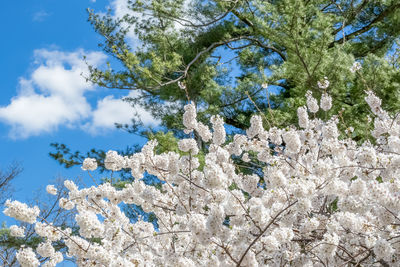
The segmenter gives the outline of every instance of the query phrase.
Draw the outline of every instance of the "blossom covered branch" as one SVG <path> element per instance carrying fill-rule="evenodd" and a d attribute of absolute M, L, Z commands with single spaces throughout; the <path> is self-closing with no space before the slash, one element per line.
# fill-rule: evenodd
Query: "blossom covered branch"
<path fill-rule="evenodd" d="M 75 218 L 80 228 L 79 235 L 73 235 L 71 229 L 60 229 L 50 223 L 37 221 L 39 211 L 17 201 L 7 201 L 5 214 L 22 221 L 35 224 L 36 233 L 45 239 L 36 249 L 22 247 L 16 256 L 22 266 L 39 266 L 36 254 L 49 258 L 43 265 L 52 267 L 63 259 L 54 249 L 55 242 L 64 242 L 68 249 L 68 255 L 76 258 L 78 266 L 281 266 L 344 266 L 348 264 L 372 266 L 377 262 L 393 265 L 400 264 L 400 158 L 400 119 L 391 117 L 381 106 L 381 101 L 372 91 L 368 91 L 365 98 L 375 116 L 373 133 L 376 143 L 366 142 L 360 145 L 351 139 L 339 138 L 338 117 L 333 117 L 326 121 L 309 118 L 308 113 L 316 113 L 320 108 L 326 112 L 332 107 L 332 99 L 325 91 L 319 104 L 310 91 L 306 96 L 307 107 L 298 108 L 299 129 L 292 127 L 284 129 L 272 128 L 264 130 L 261 116 L 254 116 L 246 135 L 236 134 L 231 142 L 227 142 L 223 119 L 217 115 L 211 118 L 212 129 L 197 121 L 196 106 L 192 103 L 185 106 L 184 121 L 185 133 L 195 132 L 207 145 L 204 164 L 199 162 L 197 142 L 191 138 L 181 139 L 178 144 L 182 154 L 171 152 L 155 154 L 156 141 L 149 141 L 138 154 L 122 157 L 112 150 L 106 154 L 106 168 L 115 171 L 128 168 L 135 180 L 120 191 L 108 183 L 80 189 L 71 181 L 64 182 L 70 196 L 59 200 L 60 207 L 78 212 Z M 122 204 L 139 204 L 145 212 L 153 211 L 159 224 L 156 230 L 151 223 L 140 220 L 133 224 L 120 209 Z M 259 172 L 245 174 L 237 168 L 234 158 L 241 158 L 246 163 L 254 163 Z M 163 182 L 160 189 L 145 184 L 142 179 L 146 174 L 155 176 Z M 97 164 L 93 159 L 86 159 L 81 167 L 85 170 L 96 170 Z M 14 227 L 10 230 L 17 238 L 24 235 L 23 229 Z M 330 83 L 325 81 L 319 86 L 325 89 Z M 54 188 L 48 187 L 49 193 L 55 193 Z"/>

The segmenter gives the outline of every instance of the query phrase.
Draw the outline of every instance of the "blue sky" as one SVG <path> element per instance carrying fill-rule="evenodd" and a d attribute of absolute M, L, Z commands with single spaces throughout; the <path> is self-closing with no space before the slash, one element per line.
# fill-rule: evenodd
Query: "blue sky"
<path fill-rule="evenodd" d="M 47 154 L 52 150 L 50 143 L 58 142 L 68 145 L 72 151 L 78 150 L 85 152 L 93 148 L 108 150 L 124 149 L 128 145 L 143 144 L 144 140 L 115 128 L 114 123 L 129 123 L 134 113 L 134 109 L 120 99 L 132 92 L 98 88 L 86 83 L 81 74 L 88 71 L 82 59 L 84 55 L 92 65 L 104 66 L 108 58 L 97 45 L 103 41 L 87 21 L 87 8 L 93 9 L 97 12 L 104 12 L 111 6 L 114 17 L 121 17 L 127 13 L 126 0 L 23 0 L 21 1 L 8 1 L 0 10 L 0 17 L 2 40 L 0 44 L 0 144 L 0 170 L 4 170 L 14 162 L 19 163 L 24 170 L 14 181 L 13 186 L 15 190 L 12 198 L 23 202 L 32 199 L 33 193 L 40 189 L 44 190 L 46 185 L 59 177 L 67 179 L 82 177 L 84 182 L 90 183 L 91 179 L 77 166 L 66 170 Z M 158 123 L 144 110 L 136 108 L 146 126 L 154 126 Z M 128 41 L 133 48 L 139 44 L 133 34 L 128 34 Z M 9 224 L 14 222 L 0 212 L 0 222 L 5 221 Z M 229 58 L 234 55 L 224 50 L 220 52 Z M 236 70 L 231 75 L 236 75 Z"/>
<path fill-rule="evenodd" d="M 33 193 L 42 188 L 57 177 L 72 179 L 78 176 L 88 179 L 79 167 L 66 170 L 47 155 L 51 150 L 49 144 L 55 142 L 67 144 L 74 150 L 86 151 L 93 147 L 104 149 L 122 149 L 129 145 L 144 142 L 137 137 L 114 128 L 114 122 L 128 122 L 134 113 L 133 109 L 119 99 L 128 92 L 93 87 L 85 82 L 80 74 L 86 72 L 86 67 L 81 60 L 85 54 L 91 63 L 100 66 L 106 62 L 107 56 L 97 47 L 102 38 L 95 32 L 87 21 L 86 7 L 92 8 L 98 11 L 105 11 L 107 6 L 112 6 L 118 13 L 123 11 L 123 0 L 70 0 L 66 1 L 46 0 L 24 0 L 22 1 L 7 1 L 0 10 L 1 35 L 0 52 L 1 63 L 0 68 L 0 168 L 4 170 L 14 161 L 21 164 L 23 171 L 13 182 L 14 191 L 13 198 L 22 201 L 31 199 Z M 139 109 L 145 123 L 152 125 L 158 123 Z M 12 222 L 1 213 L 0 221 Z"/>
<path fill-rule="evenodd" d="M 105 12 L 108 7 L 112 7 L 114 17 L 120 17 L 129 12 L 126 7 L 127 0 L 23 0 L 21 1 L 8 1 L 0 10 L 0 17 L 2 40 L 0 44 L 0 143 L 0 170 L 4 170 L 14 162 L 19 163 L 24 170 L 14 181 L 13 186 L 15 190 L 12 198 L 23 202 L 32 199 L 33 193 L 40 189 L 44 190 L 46 185 L 58 177 L 73 179 L 81 175 L 84 182 L 90 183 L 91 179 L 77 166 L 67 170 L 47 155 L 52 149 L 49 144 L 54 142 L 67 144 L 73 151 L 78 150 L 85 152 L 92 148 L 107 149 L 124 149 L 128 145 L 143 144 L 144 140 L 115 128 L 114 123 L 129 123 L 134 113 L 134 109 L 120 99 L 132 92 L 98 88 L 86 83 L 81 74 L 88 71 L 82 59 L 84 55 L 92 65 L 103 66 L 108 59 L 98 46 L 102 39 L 87 21 L 87 7 L 98 12 Z M 154 126 L 158 123 L 144 110 L 136 108 L 146 126 Z M 138 43 L 133 34 L 128 34 L 128 41 L 134 48 Z M 0 222 L 5 221 L 10 224 L 12 220 L 0 213 Z M 234 56 L 225 51 L 221 51 L 228 57 Z"/>

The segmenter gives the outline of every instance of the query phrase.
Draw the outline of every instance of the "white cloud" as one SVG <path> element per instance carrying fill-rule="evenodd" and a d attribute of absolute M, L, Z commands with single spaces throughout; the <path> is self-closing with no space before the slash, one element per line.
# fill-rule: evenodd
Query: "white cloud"
<path fill-rule="evenodd" d="M 141 18 L 142 20 L 150 18 L 147 16 L 143 16 L 143 15 L 133 11 L 129 9 L 129 5 L 128 0 L 112 0 L 111 5 L 111 9 L 114 11 L 113 16 L 114 19 L 119 19 L 123 17 L 128 14 L 134 17 Z M 141 44 L 141 43 L 133 29 L 132 27 L 129 32 L 127 34 L 128 43 L 131 47 L 136 48 Z M 125 22 L 122 26 L 122 27 L 126 27 L 128 26 Z"/>
<path fill-rule="evenodd" d="M 40 22 L 45 20 L 46 17 L 50 16 L 50 13 L 47 12 L 43 10 L 41 10 L 33 14 L 32 20 L 36 22 Z"/>
<path fill-rule="evenodd" d="M 19 89 L 16 96 L 11 99 L 9 105 L 0 107 L 0 121 L 12 126 L 9 135 L 13 138 L 25 138 L 55 131 L 61 126 L 76 128 L 81 128 L 94 134 L 99 133 L 105 130 L 114 128 L 114 123 L 129 123 L 135 111 L 129 104 L 111 96 L 107 96 L 97 102 L 97 107 L 93 109 L 85 95 L 85 93 L 94 89 L 92 85 L 86 82 L 82 75 L 87 75 L 87 65 L 82 59 L 85 54 L 86 60 L 90 65 L 98 65 L 104 63 L 106 56 L 100 52 L 87 52 L 80 50 L 70 53 L 54 50 L 41 49 L 34 52 L 34 68 L 29 78 L 19 78 Z M 158 123 L 144 110 L 137 108 L 143 122 L 147 125 L 154 125 Z"/>
<path fill-rule="evenodd" d="M 21 78 L 19 82 L 19 91 L 17 95 L 11 99 L 11 103 L 8 106 L 0 107 L 0 119 L 11 126 L 10 136 L 16 138 L 25 138 L 29 136 L 53 131 L 61 125 L 73 126 L 77 121 L 90 116 L 91 108 L 83 95 L 85 91 L 91 90 L 92 86 L 85 81 L 81 74 L 87 72 L 87 68 L 85 64 L 82 60 L 83 55 L 86 54 L 88 62 L 95 65 L 105 61 L 105 56 L 101 53 L 97 52 L 85 53 L 82 49 L 75 52 L 68 53 L 57 51 L 51 51 L 42 49 L 34 52 L 35 65 L 37 66 L 32 73 L 29 79 Z"/>
<path fill-rule="evenodd" d="M 119 99 L 114 98 L 114 96 L 107 96 L 97 102 L 97 108 L 93 112 L 91 121 L 83 126 L 83 128 L 93 134 L 101 133 L 105 130 L 113 129 L 115 127 L 115 123 L 128 124 L 130 123 L 132 118 L 138 114 L 145 126 L 154 126 L 160 123 L 151 116 L 151 114 L 140 107 L 136 107 L 134 108 L 128 103 Z M 132 98 L 135 94 L 136 96 L 135 91 L 131 91 L 128 96 Z"/>
<path fill-rule="evenodd" d="M 117 18 L 121 18 L 127 14 L 134 15 L 132 14 L 136 13 L 129 9 L 129 7 L 128 0 L 113 0 L 111 3 L 112 8 L 114 11 L 114 16 Z"/>
<path fill-rule="evenodd" d="M 150 11 L 145 11 L 146 14 L 136 12 L 132 11 L 129 7 L 129 0 L 112 0 L 110 6 L 113 11 L 113 18 L 118 19 L 123 17 L 128 14 L 129 15 L 137 18 L 142 22 L 151 18 Z M 138 38 L 132 27 L 127 34 L 127 41 L 130 46 L 135 49 L 143 44 Z M 181 23 L 174 22 L 174 29 L 179 31 L 184 28 Z M 183 4 L 183 8 L 187 8 L 192 4 L 193 0 L 185 0 Z M 125 22 L 120 26 L 125 27 L 129 26 Z"/>

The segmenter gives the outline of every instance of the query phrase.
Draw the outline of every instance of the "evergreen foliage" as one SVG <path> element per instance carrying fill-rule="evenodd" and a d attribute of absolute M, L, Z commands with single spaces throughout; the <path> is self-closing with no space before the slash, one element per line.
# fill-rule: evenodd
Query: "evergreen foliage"
<path fill-rule="evenodd" d="M 296 122 L 296 108 L 305 104 L 303 96 L 307 90 L 311 90 L 317 98 L 325 91 L 334 97 L 333 107 L 329 112 L 319 111 L 316 115 L 324 118 L 339 112 L 342 120 L 341 131 L 353 126 L 353 138 L 361 142 L 370 137 L 366 119 L 370 113 L 363 99 L 365 89 L 373 90 L 383 101 L 385 109 L 393 113 L 400 109 L 399 94 L 400 73 L 397 41 L 400 33 L 400 3 L 396 0 L 353 1 L 345 0 L 273 0 L 191 1 L 138 0 L 129 2 L 130 13 L 120 18 L 114 18 L 112 9 L 106 14 L 89 10 L 89 21 L 105 41 L 99 45 L 113 60 L 104 68 L 91 67 L 87 80 L 101 87 L 132 90 L 136 91 L 135 97 L 126 98 L 133 105 L 140 105 L 161 121 L 161 128 L 167 135 L 143 129 L 140 120 L 134 118 L 131 125 L 118 125 L 116 127 L 151 138 L 157 138 L 160 144 L 169 146 L 171 139 L 170 131 L 177 137 L 181 137 L 183 105 L 189 100 L 196 103 L 200 121 L 207 123 L 211 115 L 218 114 L 224 117 L 227 124 L 236 132 L 241 132 L 249 126 L 249 119 L 253 113 L 263 113 L 265 127 L 290 125 Z M 55 152 L 49 154 L 67 168 L 80 163 L 85 156 L 79 152 L 72 152 L 62 144 L 54 144 Z M 100 165 L 105 152 L 93 149 L 86 156 L 97 158 Z M 353 73 L 349 70 L 355 60 L 363 65 L 361 73 Z M 317 84 L 326 78 L 330 83 L 327 89 L 321 90 Z M 262 84 L 268 84 L 268 88 L 263 88 Z"/>

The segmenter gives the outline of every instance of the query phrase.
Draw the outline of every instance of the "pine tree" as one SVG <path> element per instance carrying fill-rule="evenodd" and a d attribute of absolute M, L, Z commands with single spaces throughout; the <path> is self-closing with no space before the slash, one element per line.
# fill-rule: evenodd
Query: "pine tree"
<path fill-rule="evenodd" d="M 114 18 L 111 10 L 105 15 L 89 10 L 89 21 L 100 35 L 104 37 L 103 49 L 113 60 L 104 68 L 90 67 L 90 74 L 86 79 L 101 87 L 134 90 L 136 96 L 126 99 L 134 105 L 140 105 L 159 119 L 165 132 L 172 131 L 175 136 L 182 134 L 181 117 L 184 105 L 189 100 L 196 103 L 201 121 L 206 122 L 211 115 L 220 114 L 234 131 L 242 131 L 248 127 L 251 114 L 262 113 L 267 127 L 288 125 L 296 122 L 296 109 L 305 104 L 305 91 L 310 90 L 318 99 L 324 91 L 333 96 L 333 107 L 329 112 L 319 111 L 316 116 L 325 117 L 337 113 L 349 124 L 341 125 L 343 131 L 351 127 L 355 129 L 352 135 L 361 142 L 370 136 L 364 119 L 369 112 L 364 102 L 365 90 L 371 89 L 382 99 L 386 110 L 394 113 L 400 109 L 399 92 L 400 72 L 396 41 L 400 33 L 400 2 L 395 0 L 356 1 L 342 0 L 269 0 L 195 1 L 152 0 L 142 1 L 129 1 L 130 13 L 121 18 Z M 64 145 L 54 144 L 56 152 L 50 154 L 61 163 L 70 166 L 78 164 L 83 155 L 71 152 Z M 140 123 L 136 121 L 131 125 L 117 125 L 128 131 L 142 134 L 155 139 L 156 133 L 140 131 Z M 355 61 L 360 62 L 363 68 L 353 74 L 350 69 Z M 101 160 L 103 151 L 94 150 L 87 154 Z M 327 78 L 329 86 L 323 90 L 317 86 Z M 130 38 L 134 32 L 135 40 L 133 44 Z M 174 141 L 171 136 L 165 140 Z"/>

